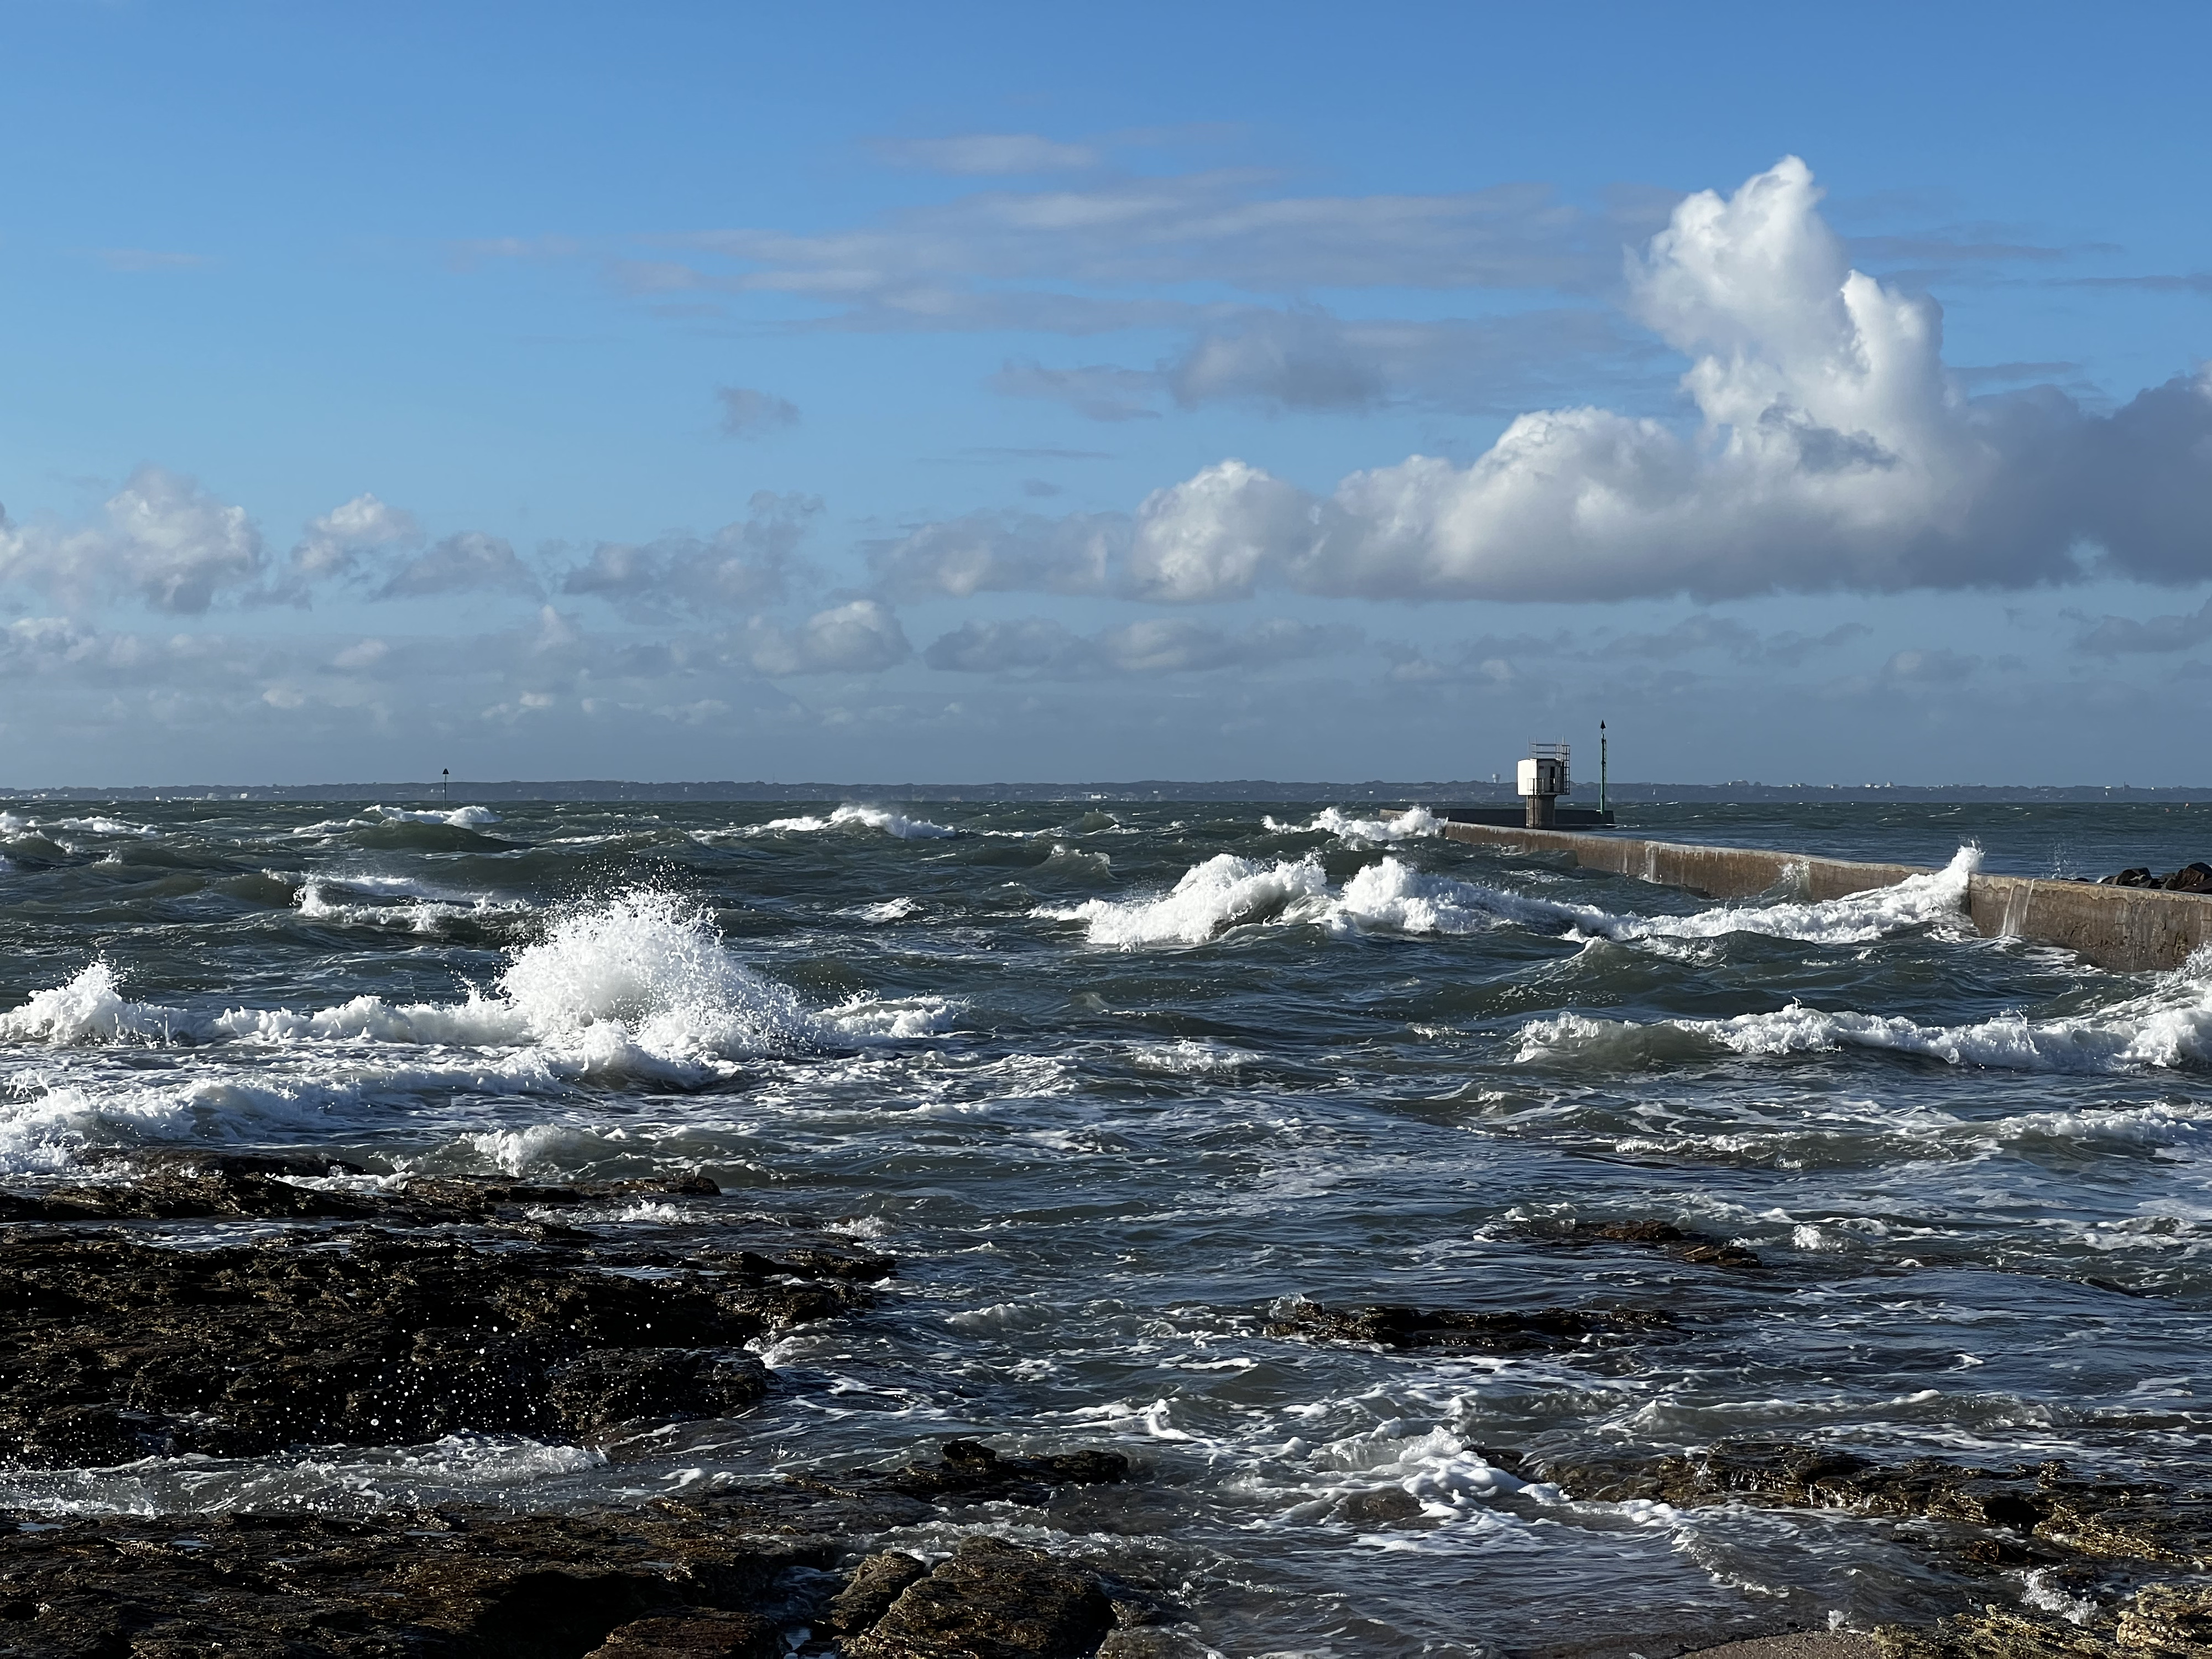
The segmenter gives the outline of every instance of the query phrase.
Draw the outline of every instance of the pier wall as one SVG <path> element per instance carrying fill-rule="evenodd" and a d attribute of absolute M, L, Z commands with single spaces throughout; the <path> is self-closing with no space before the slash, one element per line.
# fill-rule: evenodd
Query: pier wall
<path fill-rule="evenodd" d="M 2198 949 L 2212 944 L 2212 896 L 2008 875 L 1976 875 L 1969 883 L 1967 914 L 1981 934 L 2018 938 L 2072 951 L 2098 966 L 2120 972 L 2177 968 Z M 1575 863 L 1723 899 L 1755 896 L 1785 881 L 1813 900 L 1826 900 L 1887 885 L 1929 871 L 1923 866 L 1850 861 L 1763 849 L 1674 843 L 1594 834 L 1509 828 L 1451 822 L 1442 831 L 1450 840 L 1565 855 Z"/>

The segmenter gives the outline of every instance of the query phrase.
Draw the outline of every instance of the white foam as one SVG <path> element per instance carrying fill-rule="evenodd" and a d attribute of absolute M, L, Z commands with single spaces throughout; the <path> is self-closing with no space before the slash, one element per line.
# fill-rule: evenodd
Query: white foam
<path fill-rule="evenodd" d="M 1602 1063 L 1636 1065 L 1699 1050 L 1774 1057 L 1857 1047 L 1916 1054 L 1952 1064 L 2033 1072 L 2119 1074 L 2212 1063 L 2212 976 L 2195 966 L 2163 975 L 2150 991 L 2095 1011 L 2040 1020 L 2016 1012 L 1957 1026 L 1926 1025 L 1904 1017 L 1819 1010 L 1795 1001 L 1781 1010 L 1715 1020 L 1682 1019 L 1642 1024 L 1570 1014 L 1531 1023 L 1522 1030 L 1518 1060 L 1594 1059 Z"/>
<path fill-rule="evenodd" d="M 250 1042 L 276 1046 L 346 1041 L 399 1045 L 490 1048 L 535 1045 L 549 1048 L 564 1069 L 597 1069 L 628 1050 L 673 1060 L 732 1059 L 789 1050 L 815 1042 L 825 1030 L 788 989 L 761 977 L 731 957 L 710 917 L 670 895 L 635 890 L 556 914 L 540 940 L 519 951 L 491 990 L 472 989 L 461 1002 L 394 1005 L 371 994 L 320 1010 L 232 1008 L 210 1016 L 125 999 L 109 964 L 94 961 L 64 985 L 38 993 L 19 1008 L 0 1012 L 0 1039 L 66 1046 L 104 1042 Z"/>
<path fill-rule="evenodd" d="M 168 1042 L 189 1026 L 183 1010 L 129 1001 L 121 994 L 117 977 L 108 963 L 96 959 L 64 985 L 36 993 L 21 1007 L 0 1012 L 0 1040 L 66 1046 L 93 1042 Z"/>
<path fill-rule="evenodd" d="M 901 896 L 879 902 L 851 908 L 840 913 L 872 925 L 883 925 L 907 920 L 921 914 L 922 907 L 918 901 L 908 896 Z"/>
<path fill-rule="evenodd" d="M 378 805 L 368 808 L 370 816 L 384 821 L 441 823 L 457 828 L 476 828 L 501 822 L 499 816 L 483 805 L 466 805 L 454 809 L 416 810 L 393 808 Z"/>
<path fill-rule="evenodd" d="M 58 820 L 56 827 L 104 836 L 144 838 L 156 836 L 161 832 L 150 827 L 136 825 L 103 816 Z"/>
<path fill-rule="evenodd" d="M 441 1501 L 508 1501 L 517 1488 L 552 1483 L 606 1466 L 605 1454 L 585 1448 L 548 1444 L 518 1437 L 457 1435 L 412 1448 L 319 1448 L 289 1459 L 220 1459 L 200 1455 L 149 1458 L 118 1466 L 49 1471 L 9 1470 L 0 1474 L 0 1504 L 51 1516 L 210 1515 L 293 1508 L 343 1512 L 416 1507 Z"/>
<path fill-rule="evenodd" d="M 636 890 L 555 914 L 539 940 L 515 952 L 497 981 L 453 1002 L 394 1003 L 370 994 L 322 1009 L 231 1007 L 214 1013 L 129 1000 L 103 961 L 0 1015 L 0 1042 L 52 1050 L 132 1044 L 186 1046 L 198 1051 L 181 1067 L 103 1076 L 96 1088 L 15 1061 L 0 1097 L 0 1170 L 52 1170 L 87 1141 L 328 1130 L 331 1117 L 398 1097 L 430 1092 L 559 1095 L 580 1082 L 631 1081 L 686 1090 L 711 1085 L 774 1058 L 909 1041 L 954 1024 L 963 1005 L 939 997 L 859 998 L 817 1012 L 732 957 L 708 915 L 673 896 Z"/>
<path fill-rule="evenodd" d="M 1265 828 L 1277 833 L 1329 833 L 1354 844 L 1379 844 L 1437 836 L 1443 830 L 1443 822 L 1420 805 L 1387 817 L 1360 818 L 1332 805 L 1322 809 L 1310 823 L 1301 826 L 1281 822 L 1270 816 L 1262 819 Z"/>
<path fill-rule="evenodd" d="M 1911 928 L 1940 924 L 1959 914 L 1979 853 L 1963 847 L 1947 868 L 1889 887 L 1831 901 L 1723 907 L 1685 916 L 1624 915 L 1418 871 L 1394 854 L 1361 868 L 1333 894 L 1317 856 L 1267 863 L 1221 854 L 1193 867 L 1164 896 L 1133 900 L 1093 900 L 1071 907 L 1041 907 L 1032 915 L 1085 922 L 1092 943 L 1119 947 L 1203 943 L 1233 927 L 1257 923 L 1316 924 L 1338 931 L 1463 935 L 1507 924 L 1578 936 L 1628 942 L 1711 938 L 1746 932 L 1829 945 L 1867 941 Z"/>
<path fill-rule="evenodd" d="M 960 836 L 961 830 L 872 806 L 843 805 L 826 817 L 804 816 L 778 819 L 741 831 L 747 836 L 815 833 L 835 829 L 857 827 L 875 830 L 900 839 L 938 839 Z"/>
<path fill-rule="evenodd" d="M 1066 908 L 1042 908 L 1030 914 L 1053 919 L 1085 921 L 1092 943 L 1119 947 L 1203 943 L 1231 927 L 1263 921 L 1322 921 L 1329 908 L 1328 882 L 1318 860 L 1279 860 L 1269 865 L 1224 853 L 1188 870 L 1167 895 L 1148 900 L 1119 901 L 1096 899 Z"/>
<path fill-rule="evenodd" d="M 1346 883 L 1326 920 L 1339 929 L 1352 928 L 1421 934 L 1462 934 L 1483 931 L 1507 921 L 1554 931 L 1602 928 L 1620 920 L 1593 908 L 1568 906 L 1416 871 L 1393 856 L 1358 870 Z"/>
<path fill-rule="evenodd" d="M 933 1035 L 955 1024 L 964 1005 L 945 998 L 927 995 L 896 999 L 882 999 L 870 994 L 823 1011 L 816 1017 L 823 1024 L 849 1041 L 908 1040 Z"/>
<path fill-rule="evenodd" d="M 484 922 L 514 919 L 527 913 L 530 907 L 520 902 L 499 902 L 484 895 L 466 900 L 421 895 L 411 902 L 349 902 L 343 896 L 347 889 L 370 885 L 374 878 L 348 878 L 342 883 L 307 882 L 295 896 L 295 905 L 302 918 L 342 926 L 367 927 L 430 936 L 440 934 L 455 921 Z"/>
<path fill-rule="evenodd" d="M 1607 937 L 1623 940 L 1650 937 L 1711 938 L 1733 933 L 1751 933 L 1824 944 L 1866 942 L 1913 927 L 1960 921 L 1971 878 L 1979 867 L 1982 854 L 1977 846 L 1961 846 L 1944 869 L 1910 877 L 1897 884 L 1826 901 L 1715 908 L 1690 916 L 1617 919 L 1614 925 L 1600 929 Z"/>
<path fill-rule="evenodd" d="M 1197 1076 L 1233 1073 L 1240 1070 L 1254 1057 L 1250 1054 L 1216 1042 L 1185 1038 L 1165 1043 L 1133 1045 L 1129 1051 L 1133 1062 L 1141 1070 L 1174 1075 Z"/>

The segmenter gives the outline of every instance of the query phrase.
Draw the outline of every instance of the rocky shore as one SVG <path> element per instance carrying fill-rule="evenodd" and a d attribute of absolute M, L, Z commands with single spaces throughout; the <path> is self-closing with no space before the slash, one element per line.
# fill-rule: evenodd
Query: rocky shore
<path fill-rule="evenodd" d="M 749 1212 L 704 1180 L 556 1187 L 459 1179 L 380 1179 L 316 1158 L 161 1154 L 0 1199 L 0 1457 L 20 1469 L 100 1468 L 152 1456 L 259 1457 L 297 1449 L 410 1445 L 451 1435 L 513 1435 L 615 1455 L 676 1424 L 740 1418 L 781 1384 L 753 1348 L 786 1331 L 828 1321 L 862 1320 L 899 1265 L 844 1230 Z M 1116 1451 L 1079 1446 L 1026 1456 L 955 1438 L 887 1445 L 874 1463 L 830 1477 L 732 1480 L 687 1494 L 532 1514 L 450 1504 L 344 1514 L 277 1510 L 68 1517 L 27 1511 L 0 1516 L 0 1656 L 62 1659 L 687 1659 L 840 1653 L 848 1659 L 1169 1659 L 1211 1652 L 1175 1589 L 1000 1535 L 1030 1520 L 1081 1538 L 1085 1493 L 1149 1478 Z M 1852 1511 L 1888 1528 L 1893 1547 L 2016 1603 L 2000 1577 L 2029 1575 L 2044 1610 L 1966 1607 L 1936 1627 L 1875 1633 L 1887 1659 L 2154 1659 L 2212 1650 L 2212 1495 L 2036 1466 L 1887 1462 L 1816 1444 L 1740 1441 L 1669 1456 L 1483 1455 L 1523 1486 L 1583 1502 L 1790 1506 Z M 1672 1309 L 1626 1304 L 1486 1310 L 1298 1303 L 1276 1310 L 1269 1333 L 1294 1341 L 1503 1353 L 1542 1351 L 1601 1368 L 1677 1336 Z M 1658 1222 L 1547 1230 L 1536 1241 L 1564 1249 L 1626 1244 L 1712 1274 L 1766 1272 L 1753 1253 Z M 645 1234 L 618 1221 L 639 1205 L 696 1212 Z M 1412 1499 L 1364 1515 L 1378 1528 L 1424 1524 Z M 895 1547 L 935 1525 L 967 1529 L 943 1548 Z"/>

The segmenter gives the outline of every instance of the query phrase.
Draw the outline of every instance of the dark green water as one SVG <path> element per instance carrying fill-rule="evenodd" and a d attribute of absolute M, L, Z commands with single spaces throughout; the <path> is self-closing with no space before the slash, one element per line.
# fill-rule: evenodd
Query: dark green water
<path fill-rule="evenodd" d="M 957 1432 L 1028 1446 L 1118 1445 L 1149 1478 L 1092 1501 L 1079 1537 L 1009 1516 L 1018 1535 L 1112 1554 L 1178 1583 L 1224 1654 L 1448 1655 L 1558 1638 L 1563 1611 L 1590 1641 L 1661 1629 L 1719 1638 L 1790 1617 L 1864 1626 L 2034 1591 L 2020 1577 L 1960 1583 L 1851 1516 L 1595 1504 L 1507 1476 L 1483 1454 L 1671 1449 L 1741 1433 L 1820 1438 L 1875 1453 L 2039 1460 L 2201 1482 L 2212 1474 L 2205 1312 L 2212 1299 L 2212 970 L 2125 977 L 1962 930 L 1953 916 L 1965 864 L 1902 893 L 1715 911 L 1674 891 L 1282 807 L 956 806 L 830 817 L 830 807 L 514 806 L 404 817 L 362 808 L 16 803 L 0 822 L 0 1167 L 18 1187 L 65 1175 L 87 1146 L 179 1141 L 323 1150 L 379 1171 L 501 1170 L 552 1179 L 702 1170 L 752 1206 L 849 1222 L 902 1264 L 880 1309 L 769 1349 L 784 1383 L 751 1418 L 677 1431 L 644 1462 L 499 1438 L 234 1463 L 187 1458 L 59 1474 L 0 1471 L 0 1501 L 66 1510 L 378 1504 L 459 1497 L 530 1506 L 649 1497 L 729 1476 L 871 1462 Z M 2083 874 L 2212 854 L 2203 807 L 1634 808 L 1649 834 L 1943 866 L 1972 842 L 1989 869 Z M 1674 1340 L 1595 1352 L 1471 1358 L 1326 1347 L 1265 1334 L 1270 1308 L 1295 1297 L 1503 1310 L 1596 1303 L 1671 1311 Z M 1623 1246 L 1561 1250 L 1540 1223 L 1653 1218 L 1745 1244 L 1769 1265 L 1732 1273 Z M 1389 1486 L 1422 1501 L 1410 1518 L 1360 1519 Z M 605 1219 L 645 1232 L 681 1213 L 642 1203 Z"/>

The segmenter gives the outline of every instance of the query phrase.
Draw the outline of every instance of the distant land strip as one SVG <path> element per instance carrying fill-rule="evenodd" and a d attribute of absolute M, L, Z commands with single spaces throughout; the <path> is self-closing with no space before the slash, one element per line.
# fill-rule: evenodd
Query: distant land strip
<path fill-rule="evenodd" d="M 449 798 L 456 802 L 1060 802 L 1379 803 L 1439 806 L 1515 800 L 1512 785 L 1484 780 L 1337 782 L 1259 780 L 955 783 L 700 781 L 654 782 L 611 780 L 473 781 L 455 778 L 448 784 L 421 781 L 291 785 L 233 784 L 21 787 L 0 786 L 0 799 L 74 800 L 433 801 Z M 1738 780 L 1724 783 L 1617 782 L 1607 787 L 1608 805 L 1937 803 L 2212 803 L 2212 786 L 1772 784 Z M 1574 802 L 1595 804 L 1595 786 L 1579 782 Z"/>

